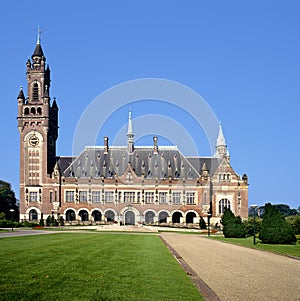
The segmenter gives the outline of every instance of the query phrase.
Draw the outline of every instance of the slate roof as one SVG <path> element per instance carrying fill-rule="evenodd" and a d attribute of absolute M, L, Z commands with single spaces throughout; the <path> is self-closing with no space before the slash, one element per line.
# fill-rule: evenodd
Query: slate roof
<path fill-rule="evenodd" d="M 220 162 L 220 158 L 214 157 L 186 157 L 187 161 L 197 170 L 201 172 L 204 162 L 205 162 L 207 168 L 211 176 L 214 174 L 218 167 Z"/>
<path fill-rule="evenodd" d="M 169 147 L 159 147 L 158 152 L 154 152 L 153 147 L 135 147 L 133 154 L 128 152 L 127 147 L 110 147 L 106 153 L 104 147 L 86 147 L 82 153 L 77 157 L 63 157 L 59 158 L 59 164 L 63 176 L 68 177 L 73 177 L 84 178 L 89 177 L 94 178 L 103 176 L 110 179 L 116 175 L 121 177 L 125 172 L 129 165 L 139 178 L 143 174 L 147 178 L 157 178 L 162 179 L 170 177 L 177 178 L 197 179 L 200 175 L 201 167 L 199 167 L 202 161 L 200 159 L 199 164 L 194 165 L 196 159 L 187 160 L 174 145 Z"/>
<path fill-rule="evenodd" d="M 41 45 L 38 43 L 37 43 L 35 48 L 34 50 L 34 54 L 33 52 L 32 58 L 35 56 L 44 57 L 44 55 Z"/>

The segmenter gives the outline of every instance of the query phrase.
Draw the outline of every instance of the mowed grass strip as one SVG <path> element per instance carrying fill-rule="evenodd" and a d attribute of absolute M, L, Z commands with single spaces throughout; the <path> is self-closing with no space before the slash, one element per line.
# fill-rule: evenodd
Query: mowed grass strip
<path fill-rule="evenodd" d="M 188 277 L 164 245 L 158 236 L 152 235 L 115 234 L 87 233 L 83 234 L 75 233 L 59 233 L 53 234 L 0 239 L 0 270 L 1 274 L 0 287 L 0 300 L 103 300 L 107 301 L 112 300 L 185 300 L 189 301 L 196 300 L 203 300 L 201 296 Z"/>
<path fill-rule="evenodd" d="M 284 255 L 299 257 L 300 259 L 300 245 L 299 241 L 295 244 L 265 244 L 261 243 L 257 238 L 257 242 L 254 246 L 253 241 L 253 237 L 241 238 L 226 238 L 223 236 L 211 236 L 212 239 L 214 239 L 222 241 L 239 245 L 247 247 L 249 247 L 261 250 L 268 251 Z"/>

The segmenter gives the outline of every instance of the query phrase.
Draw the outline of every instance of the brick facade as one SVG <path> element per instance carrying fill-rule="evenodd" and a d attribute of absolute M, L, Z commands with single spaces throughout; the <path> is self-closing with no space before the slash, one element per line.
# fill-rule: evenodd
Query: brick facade
<path fill-rule="evenodd" d="M 148 147 L 135 147 L 133 128 L 130 111 L 128 126 L 128 144 L 123 147 L 110 147 L 106 137 L 103 146 L 86 147 L 78 157 L 61 157 L 56 155 L 56 142 L 58 135 L 58 109 L 55 98 L 51 103 L 50 92 L 50 70 L 46 62 L 39 40 L 32 56 L 26 63 L 28 88 L 26 99 L 21 88 L 18 97 L 18 127 L 20 134 L 20 216 L 21 220 L 39 221 L 42 215 L 45 220 L 51 214 L 56 218 L 63 217 L 66 222 L 71 223 L 83 222 L 92 223 L 118 222 L 124 224 L 147 223 L 145 224 L 172 223 L 192 224 L 199 222 L 200 215 L 205 218 L 211 214 L 211 223 L 218 223 L 225 207 L 229 207 L 235 214 L 245 218 L 248 214 L 248 180 L 245 174 L 241 177 L 235 173 L 231 165 L 221 125 L 216 145 L 216 155 L 208 158 L 196 157 L 185 157 L 175 146 L 167 147 L 158 145 L 157 137 L 154 137 L 153 145 Z"/>

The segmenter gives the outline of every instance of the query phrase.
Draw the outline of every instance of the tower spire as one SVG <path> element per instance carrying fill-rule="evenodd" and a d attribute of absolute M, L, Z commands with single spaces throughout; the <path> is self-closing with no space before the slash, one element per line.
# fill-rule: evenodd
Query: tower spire
<path fill-rule="evenodd" d="M 40 44 L 41 36 L 41 30 L 39 26 L 38 24 L 38 26 L 37 40 L 37 44 Z"/>
<path fill-rule="evenodd" d="M 127 138 L 128 146 L 128 152 L 131 153 L 134 151 L 134 136 L 132 122 L 132 113 L 131 109 L 129 110 L 128 125 L 127 137 L 128 139 Z"/>
<path fill-rule="evenodd" d="M 216 146 L 226 146 L 225 140 L 222 128 L 222 124 L 220 121 L 219 126 L 219 131 L 218 135 L 217 142 Z"/>
<path fill-rule="evenodd" d="M 227 148 L 224 135 L 223 133 L 221 121 L 219 124 L 219 131 L 216 143 L 216 156 L 221 157 L 222 157 L 226 156 L 227 152 Z"/>

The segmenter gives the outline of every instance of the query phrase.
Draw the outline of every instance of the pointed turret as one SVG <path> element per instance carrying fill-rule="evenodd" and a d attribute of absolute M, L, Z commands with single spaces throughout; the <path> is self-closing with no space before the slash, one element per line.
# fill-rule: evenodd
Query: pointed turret
<path fill-rule="evenodd" d="M 32 67 L 33 65 L 33 69 L 37 70 L 42 69 L 44 72 L 45 67 L 45 63 L 46 59 L 43 52 L 40 41 L 40 34 L 41 32 L 38 28 L 38 36 L 36 45 L 32 56 L 31 57 L 33 62 Z"/>
<path fill-rule="evenodd" d="M 55 96 L 52 104 L 52 109 L 54 110 L 58 110 L 57 101 L 56 103 L 56 99 Z"/>
<path fill-rule="evenodd" d="M 34 51 L 33 56 L 32 54 L 32 58 L 34 61 L 34 57 L 40 57 L 40 58 L 44 57 L 44 54 L 40 43 L 37 43 L 35 48 Z"/>
<path fill-rule="evenodd" d="M 58 163 L 58 162 L 57 160 L 53 169 L 52 178 L 56 178 L 56 179 L 60 177 L 61 175 L 61 171 L 60 167 Z"/>
<path fill-rule="evenodd" d="M 132 113 L 130 109 L 129 111 L 128 128 L 127 134 L 128 140 L 127 139 L 128 143 L 128 151 L 129 153 L 133 153 L 134 149 L 134 136 L 132 122 Z"/>
<path fill-rule="evenodd" d="M 33 55 L 32 56 L 32 60 L 35 56 L 40 57 L 44 57 L 44 55 L 41 45 L 40 41 L 41 37 L 41 31 L 38 27 L 38 33 L 36 45 Z"/>
<path fill-rule="evenodd" d="M 20 90 L 17 98 L 19 102 L 23 103 L 24 105 L 25 101 L 25 97 L 23 92 L 23 88 L 21 87 L 20 86 Z"/>
<path fill-rule="evenodd" d="M 219 127 L 219 131 L 216 144 L 216 156 L 217 156 L 221 157 L 226 156 L 227 152 L 227 148 L 223 132 L 222 128 L 222 124 L 220 122 Z"/>
<path fill-rule="evenodd" d="M 225 140 L 222 128 L 222 124 L 220 122 L 219 127 L 219 131 L 217 141 L 217 145 L 215 146 L 226 146 Z"/>
<path fill-rule="evenodd" d="M 201 174 L 202 178 L 207 179 L 207 178 L 209 175 L 209 171 L 207 167 L 206 163 L 204 160 L 201 170 Z"/>

